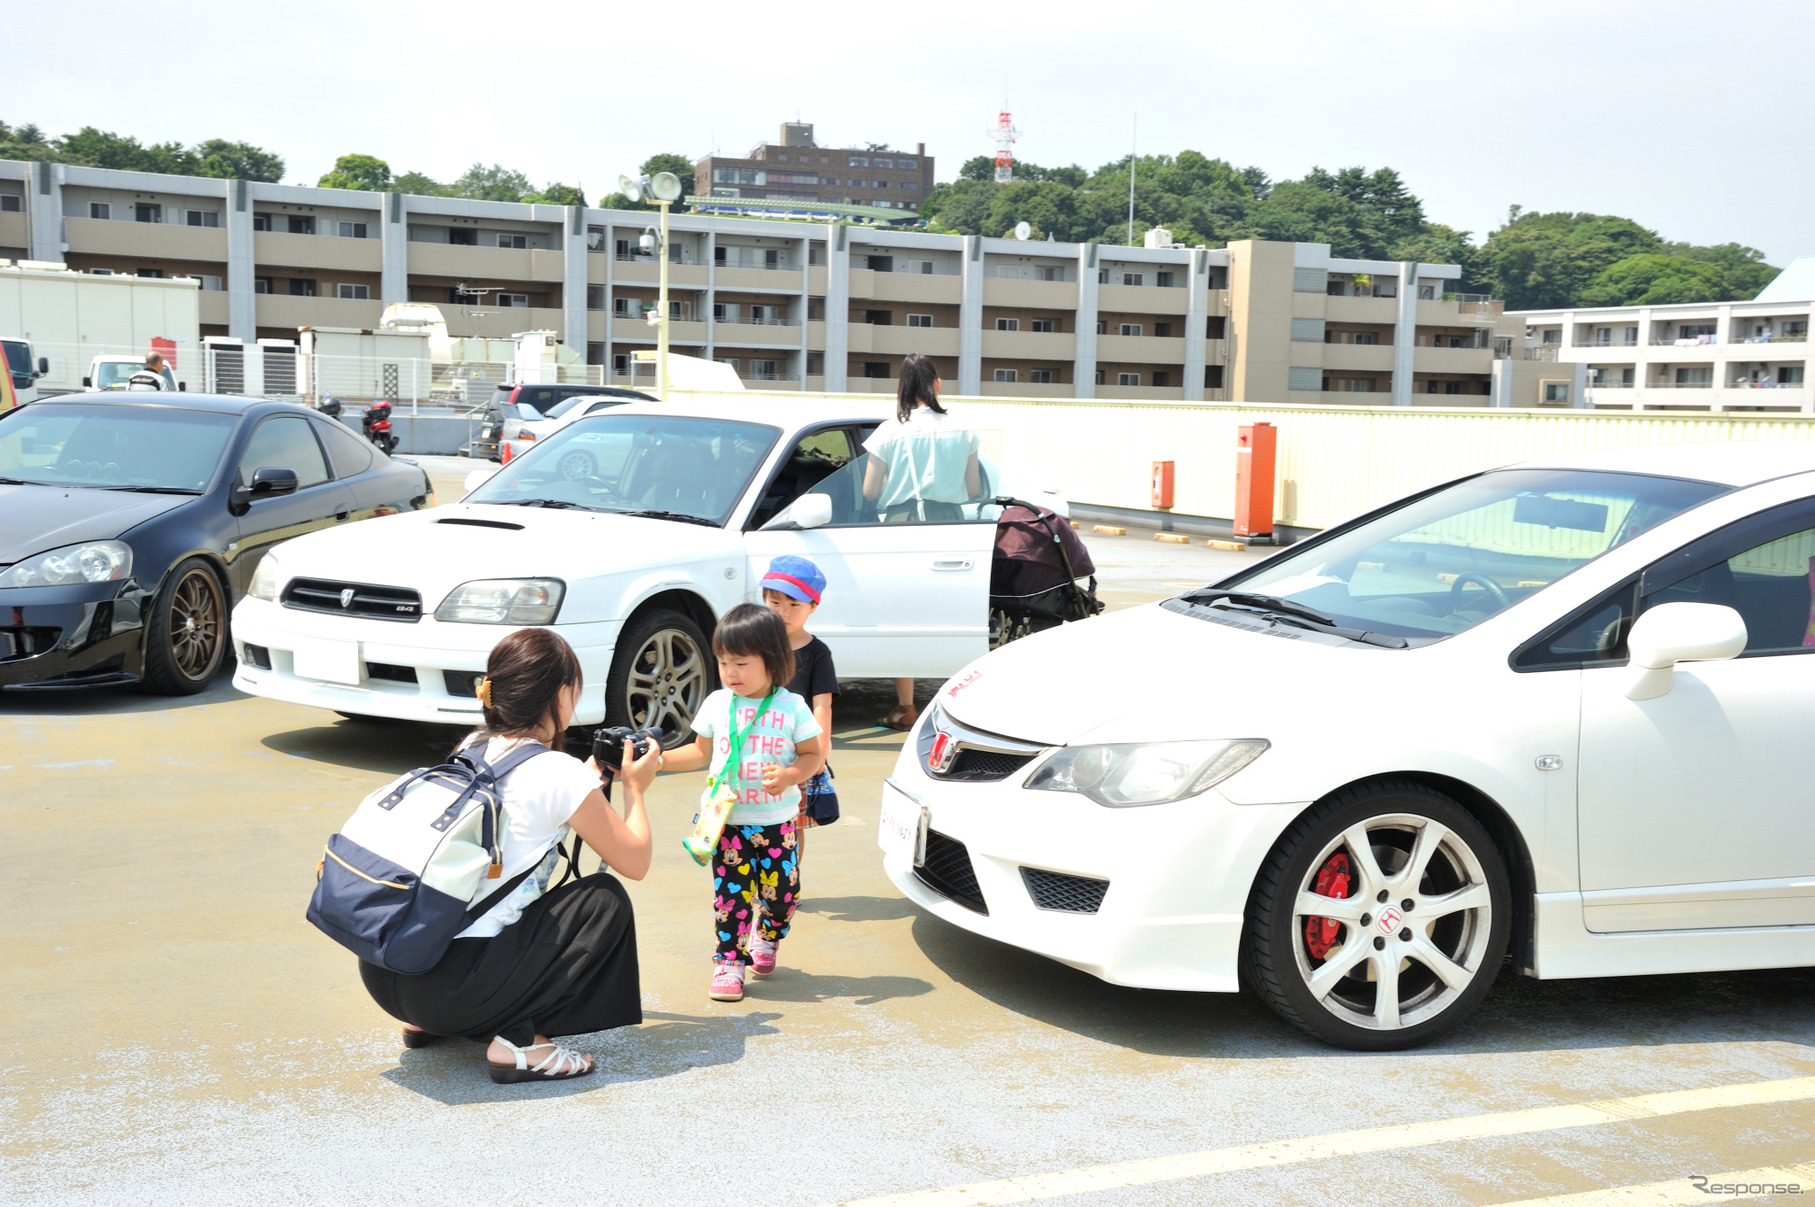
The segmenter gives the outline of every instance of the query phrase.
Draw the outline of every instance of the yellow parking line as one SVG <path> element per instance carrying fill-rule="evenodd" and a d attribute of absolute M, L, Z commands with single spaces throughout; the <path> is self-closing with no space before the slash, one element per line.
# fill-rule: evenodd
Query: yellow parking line
<path fill-rule="evenodd" d="M 1748 1198 L 1815 1194 L 1815 1161 L 1780 1167 L 1768 1167 L 1709 1175 L 1688 1175 L 1662 1182 L 1517 1201 L 1499 1207 L 1678 1207 L 1682 1205 L 1725 1202 Z"/>
<path fill-rule="evenodd" d="M 1675 1091 L 1593 1102 L 1371 1128 L 1341 1133 L 1145 1159 L 841 1202 L 837 1207 L 988 1207 L 1330 1158 L 1437 1145 L 1459 1141 L 1527 1134 L 1713 1110 L 1815 1099 L 1815 1076 L 1703 1089 Z"/>

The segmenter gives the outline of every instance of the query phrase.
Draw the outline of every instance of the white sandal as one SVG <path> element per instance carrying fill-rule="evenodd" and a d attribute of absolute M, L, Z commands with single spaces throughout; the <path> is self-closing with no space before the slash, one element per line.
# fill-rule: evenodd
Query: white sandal
<path fill-rule="evenodd" d="M 514 1053 L 515 1065 L 503 1065 L 488 1061 L 491 1078 L 494 1082 L 502 1084 L 573 1078 L 591 1073 L 597 1065 L 588 1063 L 584 1055 L 551 1042 L 520 1047 L 498 1035 L 494 1040 Z M 533 1066 L 529 1065 L 529 1054 L 535 1047 L 547 1046 L 553 1049 L 548 1056 Z"/>

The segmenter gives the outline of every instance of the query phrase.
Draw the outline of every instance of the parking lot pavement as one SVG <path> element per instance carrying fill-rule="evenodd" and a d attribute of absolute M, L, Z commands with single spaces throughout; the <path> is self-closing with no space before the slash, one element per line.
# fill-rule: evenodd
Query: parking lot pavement
<path fill-rule="evenodd" d="M 874 838 L 876 798 L 902 739 L 866 725 L 887 706 L 886 684 L 860 684 L 840 699 L 833 754 L 846 817 L 807 839 L 803 906 L 776 973 L 735 1006 L 708 1002 L 709 911 L 705 876 L 678 848 L 700 788 L 698 774 L 664 777 L 651 794 L 658 855 L 650 877 L 634 886 L 646 1019 L 641 1026 L 573 1041 L 599 1058 L 601 1073 L 564 1084 L 501 1088 L 485 1076 L 482 1047 L 458 1041 L 410 1051 L 362 991 L 352 959 L 302 920 L 322 843 L 370 788 L 446 752 L 456 733 L 427 725 L 365 723 L 236 693 L 224 675 L 207 693 L 177 701 L 110 692 L 0 698 L 0 956 L 6 1028 L 0 1039 L 0 1198 L 10 1202 L 152 1203 L 524 1201 L 549 1197 L 674 1207 L 737 1196 L 808 1205 L 895 1196 L 900 1207 L 1065 1199 L 1088 1204 L 1366 1202 L 1486 1204 L 1661 1182 L 1682 1192 L 1644 1202 L 1704 1201 L 1686 1179 L 1815 1160 L 1815 1085 L 1759 1086 L 1815 1074 L 1815 974 L 1809 970 L 1551 983 L 1504 975 L 1480 1012 L 1438 1045 L 1400 1056 L 1339 1053 L 1291 1032 L 1251 999 L 1125 989 L 953 928 L 911 907 L 882 875 Z M 1208 581 L 1254 555 L 1162 544 L 1131 535 L 1089 539 L 1109 596 L 1126 605 Z"/>

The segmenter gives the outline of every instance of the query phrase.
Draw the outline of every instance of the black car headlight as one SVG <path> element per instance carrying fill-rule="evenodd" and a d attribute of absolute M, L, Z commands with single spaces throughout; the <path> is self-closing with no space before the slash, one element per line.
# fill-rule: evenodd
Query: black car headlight
<path fill-rule="evenodd" d="M 1060 748 L 1029 775 L 1023 785 L 1025 789 L 1083 794 L 1107 807 L 1129 807 L 1168 803 L 1199 794 L 1242 769 L 1271 746 L 1265 739 L 1236 739 L 1076 746 Z"/>
<path fill-rule="evenodd" d="M 16 563 L 0 572 L 0 588 L 58 586 L 124 580 L 131 575 L 133 558 L 130 546 L 119 540 L 101 540 L 66 546 L 40 553 Z"/>

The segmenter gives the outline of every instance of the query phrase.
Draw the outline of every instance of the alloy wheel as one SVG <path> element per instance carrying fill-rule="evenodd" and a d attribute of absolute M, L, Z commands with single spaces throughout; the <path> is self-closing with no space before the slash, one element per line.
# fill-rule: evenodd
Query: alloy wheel
<path fill-rule="evenodd" d="M 705 650 L 690 634 L 674 628 L 660 628 L 650 634 L 633 656 L 625 686 L 626 707 L 633 724 L 639 727 L 660 726 L 669 740 L 688 734 L 709 686 Z"/>
<path fill-rule="evenodd" d="M 194 569 L 184 576 L 175 587 L 169 611 L 169 643 L 172 661 L 181 674 L 192 681 L 209 676 L 218 664 L 222 647 L 224 609 L 219 586 L 213 575 L 204 569 Z"/>

